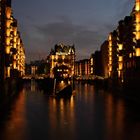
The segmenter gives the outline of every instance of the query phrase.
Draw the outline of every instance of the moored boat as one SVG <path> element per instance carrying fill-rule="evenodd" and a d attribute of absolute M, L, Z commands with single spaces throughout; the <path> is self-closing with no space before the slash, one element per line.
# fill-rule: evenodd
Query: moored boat
<path fill-rule="evenodd" d="M 56 95 L 58 97 L 70 97 L 72 94 L 72 86 L 70 85 L 66 85 L 63 89 L 59 90 L 56 90 L 55 96 Z"/>

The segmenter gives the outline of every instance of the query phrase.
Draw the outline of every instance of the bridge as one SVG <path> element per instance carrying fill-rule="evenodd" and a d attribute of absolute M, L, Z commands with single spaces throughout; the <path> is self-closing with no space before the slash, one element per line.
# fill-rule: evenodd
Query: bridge
<path fill-rule="evenodd" d="M 48 78 L 50 75 L 42 74 L 29 74 L 31 75 L 26 75 L 21 78 L 27 80 L 35 79 L 35 80 Z M 95 75 L 85 75 L 81 76 L 76 76 L 75 79 L 78 80 L 92 80 L 99 79 L 101 80 L 106 79 L 104 77 Z"/>
<path fill-rule="evenodd" d="M 48 75 L 42 74 L 38 74 L 34 75 L 30 74 L 32 75 L 26 75 L 21 78 L 27 80 L 35 79 L 35 80 L 47 78 L 50 76 Z"/>
<path fill-rule="evenodd" d="M 75 77 L 77 81 L 78 80 L 92 80 L 99 79 L 101 80 L 106 79 L 104 77 L 96 75 L 80 75 L 82 76 L 77 76 Z"/>

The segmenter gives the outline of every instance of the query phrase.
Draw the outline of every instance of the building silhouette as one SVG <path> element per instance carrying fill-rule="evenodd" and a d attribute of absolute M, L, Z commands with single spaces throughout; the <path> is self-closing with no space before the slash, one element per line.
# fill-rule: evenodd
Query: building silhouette
<path fill-rule="evenodd" d="M 0 16 L 0 29 L 1 27 L 0 34 L 0 73 L 0 80 L 2 83 L 5 79 L 9 78 L 22 77 L 25 73 L 25 52 L 21 38 L 20 33 L 17 26 L 17 20 L 13 17 L 12 12 L 11 4 L 11 0 L 1 0 L 0 3 L 0 9 L 1 7 Z"/>

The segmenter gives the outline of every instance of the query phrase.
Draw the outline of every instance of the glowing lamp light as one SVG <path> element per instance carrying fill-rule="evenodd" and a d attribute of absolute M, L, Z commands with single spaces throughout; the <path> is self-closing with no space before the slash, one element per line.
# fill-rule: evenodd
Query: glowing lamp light
<path fill-rule="evenodd" d="M 109 38 L 109 41 L 112 40 L 112 37 L 110 33 L 108 40 Z"/>
<path fill-rule="evenodd" d="M 6 7 L 6 16 L 9 20 L 11 16 L 11 8 L 10 7 Z"/>
<path fill-rule="evenodd" d="M 122 62 L 123 61 L 123 57 L 121 56 L 119 56 L 119 62 Z"/>
<path fill-rule="evenodd" d="M 136 57 L 140 57 L 140 48 L 136 48 L 135 51 L 136 49 Z"/>
<path fill-rule="evenodd" d="M 136 38 L 137 40 L 140 39 L 140 32 L 136 32 Z"/>
<path fill-rule="evenodd" d="M 9 54 L 10 52 L 10 46 L 7 46 L 6 49 L 6 54 Z"/>
<path fill-rule="evenodd" d="M 140 1 L 138 0 L 136 0 L 136 3 L 135 10 L 138 11 L 140 10 Z"/>
<path fill-rule="evenodd" d="M 118 74 L 119 79 L 121 77 L 121 73 L 119 69 Z"/>
<path fill-rule="evenodd" d="M 123 64 L 121 63 L 119 63 L 119 70 L 122 70 L 123 68 Z"/>
<path fill-rule="evenodd" d="M 121 44 L 117 45 L 119 46 L 119 50 L 122 50 L 123 49 L 123 45 Z"/>

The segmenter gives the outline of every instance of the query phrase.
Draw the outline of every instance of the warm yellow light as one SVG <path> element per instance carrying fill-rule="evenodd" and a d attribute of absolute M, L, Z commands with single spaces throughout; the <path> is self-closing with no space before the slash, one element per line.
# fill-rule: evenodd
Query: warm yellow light
<path fill-rule="evenodd" d="M 10 67 L 7 67 L 7 77 L 10 77 Z"/>
<path fill-rule="evenodd" d="M 14 61 L 13 64 L 13 68 L 16 69 L 16 61 Z"/>
<path fill-rule="evenodd" d="M 136 0 L 136 4 L 135 9 L 136 11 L 140 11 L 140 1 L 138 0 Z"/>
<path fill-rule="evenodd" d="M 14 36 L 17 36 L 17 28 L 16 27 L 12 30 L 14 30 Z"/>
<path fill-rule="evenodd" d="M 58 55 L 57 56 L 56 54 L 55 59 L 58 60 Z"/>
<path fill-rule="evenodd" d="M 136 31 L 140 31 L 140 24 L 137 24 L 136 27 Z"/>
<path fill-rule="evenodd" d="M 13 55 L 13 59 L 16 60 L 16 55 Z"/>
<path fill-rule="evenodd" d="M 140 55 L 140 48 L 137 48 L 135 49 L 136 53 L 136 57 L 139 57 Z"/>
<path fill-rule="evenodd" d="M 109 55 L 112 56 L 112 52 L 109 52 Z"/>
<path fill-rule="evenodd" d="M 54 55 L 51 55 L 51 59 L 54 60 Z"/>
<path fill-rule="evenodd" d="M 112 41 L 109 41 L 109 46 L 112 47 Z"/>
<path fill-rule="evenodd" d="M 8 36 L 10 36 L 10 29 L 7 29 L 6 34 Z"/>
<path fill-rule="evenodd" d="M 6 54 L 9 54 L 10 52 L 10 46 L 6 46 Z"/>
<path fill-rule="evenodd" d="M 91 65 L 93 65 L 93 58 L 91 58 Z"/>
<path fill-rule="evenodd" d="M 16 43 L 15 44 L 14 42 L 13 47 L 16 48 Z"/>
<path fill-rule="evenodd" d="M 109 65 L 113 64 L 112 63 L 112 61 L 109 61 Z"/>
<path fill-rule="evenodd" d="M 10 45 L 10 38 L 8 36 L 6 39 L 6 45 Z"/>
<path fill-rule="evenodd" d="M 112 61 L 112 57 L 109 57 L 109 61 Z"/>
<path fill-rule="evenodd" d="M 111 76 L 111 72 L 109 70 L 109 78 Z"/>
<path fill-rule="evenodd" d="M 10 7 L 6 7 L 6 16 L 9 20 L 11 16 L 11 8 Z"/>
<path fill-rule="evenodd" d="M 123 61 L 123 57 L 121 56 L 119 56 L 119 62 L 122 62 Z"/>
<path fill-rule="evenodd" d="M 129 56 L 129 58 L 132 58 L 132 53 L 130 53 Z"/>
<path fill-rule="evenodd" d="M 123 68 L 123 63 L 119 63 L 119 70 L 122 70 Z"/>
<path fill-rule="evenodd" d="M 9 28 L 10 28 L 11 21 L 9 20 L 7 20 L 6 23 L 6 27 Z"/>
<path fill-rule="evenodd" d="M 112 51 L 112 47 L 109 47 L 109 51 Z"/>
<path fill-rule="evenodd" d="M 118 74 L 119 79 L 121 76 L 121 71 L 119 69 Z"/>
<path fill-rule="evenodd" d="M 136 38 L 137 40 L 140 39 L 140 32 L 136 32 Z"/>
<path fill-rule="evenodd" d="M 14 37 L 14 41 L 16 44 L 16 37 Z"/>
<path fill-rule="evenodd" d="M 20 45 L 20 38 L 17 39 L 17 44 Z"/>
<path fill-rule="evenodd" d="M 65 59 L 65 55 L 62 55 L 62 59 L 64 60 Z"/>
<path fill-rule="evenodd" d="M 118 47 L 119 45 L 119 50 L 122 50 L 123 48 L 123 44 L 119 44 Z"/>
<path fill-rule="evenodd" d="M 112 71 L 112 66 L 109 66 L 109 71 Z"/>
<path fill-rule="evenodd" d="M 139 23 L 140 21 L 140 13 L 138 13 L 140 12 L 136 13 L 136 23 Z"/>
<path fill-rule="evenodd" d="M 112 40 L 112 35 L 110 34 L 108 39 L 109 41 Z"/>
<path fill-rule="evenodd" d="M 91 73 L 93 73 L 93 67 L 91 67 Z"/>

